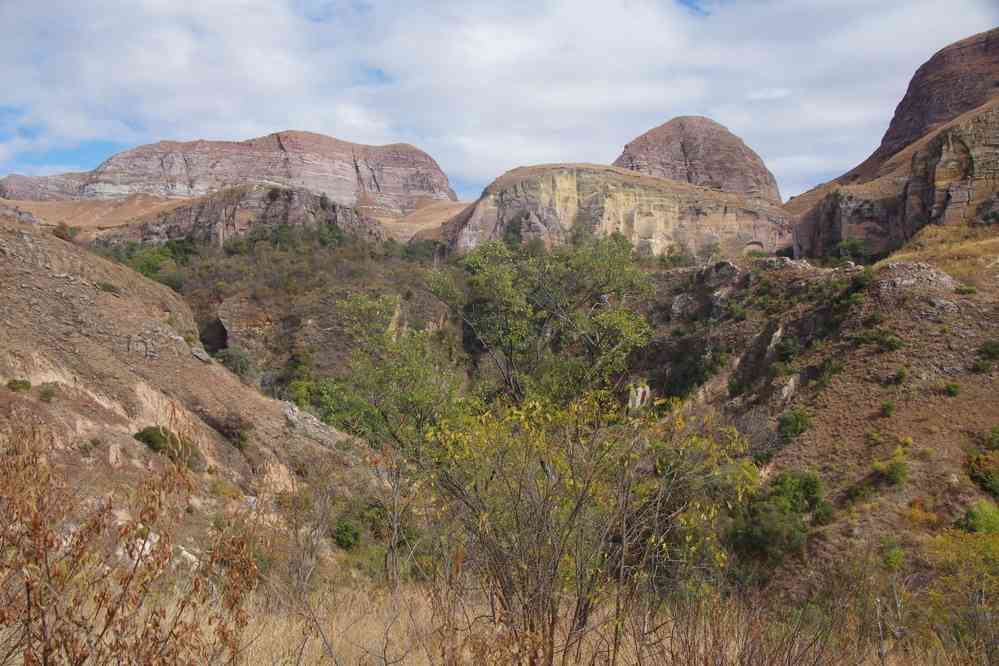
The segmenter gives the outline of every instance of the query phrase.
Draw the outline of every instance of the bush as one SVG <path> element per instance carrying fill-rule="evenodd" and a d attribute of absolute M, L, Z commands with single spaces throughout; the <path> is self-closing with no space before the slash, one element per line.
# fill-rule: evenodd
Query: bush
<path fill-rule="evenodd" d="M 999 506 L 988 500 L 978 500 L 969 507 L 961 524 L 964 529 L 975 533 L 992 535 L 999 534 Z"/>
<path fill-rule="evenodd" d="M 248 441 L 250 432 L 254 429 L 254 424 L 237 412 L 230 412 L 226 416 L 215 428 L 232 444 L 239 450 L 243 450 Z"/>
<path fill-rule="evenodd" d="M 783 337 L 776 348 L 778 358 L 783 362 L 788 363 L 794 360 L 800 354 L 801 346 L 797 338 L 791 337 Z"/>
<path fill-rule="evenodd" d="M 886 418 L 890 417 L 894 414 L 895 410 L 895 405 L 893 401 L 889 400 L 882 401 L 881 410 L 881 416 Z"/>
<path fill-rule="evenodd" d="M 31 391 L 31 382 L 25 379 L 12 379 L 7 382 L 6 386 L 9 390 L 14 392 L 25 393 Z"/>
<path fill-rule="evenodd" d="M 255 368 L 252 359 L 247 351 L 238 346 L 231 346 L 216 353 L 216 358 L 227 368 L 242 379 L 246 380 L 252 377 L 255 372 Z"/>
<path fill-rule="evenodd" d="M 967 285 L 958 285 L 955 290 L 956 293 L 960 295 L 972 295 L 977 293 L 977 288 L 973 286 Z"/>
<path fill-rule="evenodd" d="M 79 233 L 80 229 L 77 227 L 68 225 L 64 222 L 60 222 L 53 231 L 53 235 L 60 239 L 71 242 Z"/>
<path fill-rule="evenodd" d="M 108 293 L 115 295 L 120 295 L 121 291 L 118 287 L 108 282 L 102 282 L 97 282 L 96 285 L 99 290 L 103 292 Z"/>
<path fill-rule="evenodd" d="M 905 383 L 908 377 L 908 369 L 903 367 L 898 369 L 890 379 L 890 383 L 897 385 L 901 385 Z"/>
<path fill-rule="evenodd" d="M 730 542 L 737 551 L 745 555 L 773 562 L 783 559 L 787 554 L 801 551 L 806 543 L 808 532 L 804 519 L 807 513 L 812 512 L 812 522 L 817 525 L 825 524 L 832 519 L 833 509 L 823 498 L 822 480 L 813 472 L 791 470 L 783 472 L 775 478 L 766 494 L 753 500 L 746 511 L 736 518 L 730 536 Z"/>
<path fill-rule="evenodd" d="M 802 407 L 796 407 L 781 415 L 779 419 L 778 430 L 785 442 L 789 442 L 796 438 L 808 430 L 812 423 L 811 416 L 807 410 Z"/>
<path fill-rule="evenodd" d="M 960 391 L 960 386 L 955 383 L 948 383 L 943 386 L 943 391 L 947 396 L 951 397 L 955 397 L 959 395 Z"/>
<path fill-rule="evenodd" d="M 350 550 L 360 542 L 360 531 L 353 523 L 348 520 L 340 518 L 337 522 L 333 531 L 333 537 L 338 546 L 346 550 Z"/>
<path fill-rule="evenodd" d="M 971 368 L 973 372 L 981 374 L 987 374 L 992 372 L 993 368 L 992 362 L 982 358 L 977 358 L 972 364 Z"/>
<path fill-rule="evenodd" d="M 999 340 L 995 339 L 984 342 L 979 349 L 979 354 L 984 360 L 995 361 L 999 360 Z"/>
<path fill-rule="evenodd" d="M 970 458 L 968 465 L 970 477 L 975 481 L 986 491 L 999 499 L 999 450 L 996 450 L 974 455 Z"/>
<path fill-rule="evenodd" d="M 990 432 L 985 434 L 984 439 L 986 449 L 992 451 L 999 451 L 999 426 L 997 426 L 992 428 Z"/>
<path fill-rule="evenodd" d="M 52 402 L 55 397 L 57 393 L 56 386 L 52 384 L 46 384 L 41 387 L 39 394 L 39 398 L 44 402 L 48 403 Z"/>
<path fill-rule="evenodd" d="M 134 438 L 143 443 L 152 451 L 166 456 L 172 461 L 187 465 L 192 471 L 200 472 L 205 470 L 205 462 L 200 452 L 194 444 L 162 426 L 149 426 L 134 434 Z"/>
<path fill-rule="evenodd" d="M 900 447 L 895 450 L 891 459 L 884 461 L 875 462 L 873 466 L 873 471 L 882 481 L 895 486 L 903 484 L 908 479 L 909 471 L 909 467 L 904 449 Z"/>

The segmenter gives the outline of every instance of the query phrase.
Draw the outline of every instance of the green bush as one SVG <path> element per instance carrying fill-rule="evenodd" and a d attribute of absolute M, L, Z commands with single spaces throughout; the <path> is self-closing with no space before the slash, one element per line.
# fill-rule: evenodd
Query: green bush
<path fill-rule="evenodd" d="M 785 442 L 789 442 L 796 438 L 805 432 L 811 427 L 812 421 L 811 416 L 805 408 L 801 407 L 796 407 L 781 415 L 779 419 L 778 430 Z"/>
<path fill-rule="evenodd" d="M 977 293 L 977 288 L 973 286 L 969 285 L 958 285 L 955 290 L 956 293 L 960 295 L 972 295 Z"/>
<path fill-rule="evenodd" d="M 887 418 L 890 417 L 894 414 L 895 410 L 895 405 L 893 401 L 890 400 L 886 400 L 882 402 L 880 414 L 883 417 Z"/>
<path fill-rule="evenodd" d="M 984 439 L 986 448 L 991 451 L 999 451 L 999 426 L 997 426 L 992 428 L 990 432 L 986 433 Z"/>
<path fill-rule="evenodd" d="M 955 383 L 948 383 L 943 386 L 943 391 L 947 396 L 951 397 L 955 397 L 959 395 L 960 391 L 960 386 Z"/>
<path fill-rule="evenodd" d="M 337 522 L 333 531 L 333 537 L 338 546 L 346 550 L 349 550 L 356 546 L 360 540 L 360 531 L 353 523 L 348 520 L 340 518 Z"/>
<path fill-rule="evenodd" d="M 908 372 L 907 368 L 903 367 L 897 370 L 891 378 L 890 383 L 897 385 L 901 385 L 905 383 L 908 377 Z"/>
<path fill-rule="evenodd" d="M 982 453 L 976 454 L 971 457 L 968 464 L 970 477 L 975 481 L 986 491 L 999 499 L 999 450 L 995 450 Z"/>
<path fill-rule="evenodd" d="M 904 449 L 900 447 L 895 450 L 891 459 L 884 461 L 878 461 L 873 464 L 873 472 L 883 481 L 891 485 L 900 485 L 905 483 L 909 475 L 909 467 Z"/>
<path fill-rule="evenodd" d="M 791 337 L 783 337 L 776 348 L 778 358 L 783 362 L 787 363 L 793 361 L 800 353 L 801 349 L 801 345 L 797 338 Z"/>
<path fill-rule="evenodd" d="M 999 506 L 988 500 L 979 500 L 972 504 L 968 509 L 962 522 L 962 526 L 969 531 L 981 534 L 987 534 L 992 535 L 999 534 Z"/>
<path fill-rule="evenodd" d="M 744 556 L 775 562 L 784 558 L 787 554 L 801 551 L 807 541 L 808 531 L 804 517 L 811 512 L 813 525 L 827 524 L 832 519 L 833 509 L 823 498 L 822 482 L 814 472 L 790 470 L 778 475 L 771 484 L 766 494 L 759 496 L 750 502 L 748 508 L 735 518 L 729 539 L 733 547 Z"/>
<path fill-rule="evenodd" d="M 163 426 L 149 426 L 134 434 L 134 438 L 143 443 L 152 451 L 166 456 L 173 461 L 186 465 L 193 471 L 200 472 L 205 470 L 205 462 L 200 452 L 194 444 L 179 436 Z"/>
<path fill-rule="evenodd" d="M 979 349 L 979 354 L 983 359 L 991 361 L 999 361 L 999 339 L 994 339 L 985 342 Z"/>
<path fill-rule="evenodd" d="M 30 381 L 23 379 L 12 379 L 7 382 L 6 386 L 10 391 L 24 393 L 31 391 L 31 385 Z"/>
<path fill-rule="evenodd" d="M 52 402 L 55 397 L 57 393 L 56 386 L 52 384 L 46 384 L 41 387 L 39 394 L 39 398 L 44 402 L 48 403 Z"/>
<path fill-rule="evenodd" d="M 78 227 L 68 225 L 64 222 L 60 222 L 53 231 L 53 235 L 65 241 L 71 241 L 79 234 L 80 230 Z"/>
<path fill-rule="evenodd" d="M 983 358 L 977 358 L 972 364 L 971 368 L 973 372 L 981 374 L 987 374 L 992 372 L 993 368 L 993 362 Z"/>
<path fill-rule="evenodd" d="M 252 359 L 247 351 L 238 346 L 231 346 L 221 350 L 214 356 L 227 368 L 242 379 L 251 379 L 255 372 L 255 368 Z"/>

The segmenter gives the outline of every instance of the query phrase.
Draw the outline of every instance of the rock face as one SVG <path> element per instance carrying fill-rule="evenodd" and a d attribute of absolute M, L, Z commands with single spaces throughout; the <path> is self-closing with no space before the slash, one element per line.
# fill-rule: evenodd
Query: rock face
<path fill-rule="evenodd" d="M 246 234 L 255 227 L 285 224 L 296 226 L 336 225 L 344 232 L 370 240 L 381 240 L 384 235 L 378 223 L 365 217 L 358 209 L 338 204 L 325 197 L 300 188 L 290 189 L 257 185 L 227 189 L 196 199 L 191 202 L 141 218 L 132 224 L 107 231 L 99 236 L 98 243 L 109 244 L 132 240 L 147 243 L 160 243 L 170 240 L 188 238 L 197 242 L 222 245 L 229 239 Z"/>
<path fill-rule="evenodd" d="M 796 256 L 822 256 L 846 239 L 861 241 L 871 253 L 882 253 L 898 247 L 927 224 L 969 224 L 999 211 L 999 28 L 961 41 L 942 50 L 918 70 L 879 148 L 864 163 L 835 181 L 824 184 L 788 203 L 785 209 L 794 219 Z"/>
<path fill-rule="evenodd" d="M 675 118 L 629 142 L 613 165 L 652 176 L 681 181 L 707 188 L 761 198 L 780 206 L 781 200 L 776 180 L 758 155 L 739 138 L 723 126 L 708 118 L 696 116 L 684 116 Z"/>
<path fill-rule="evenodd" d="M 790 245 L 791 229 L 780 209 L 761 199 L 720 192 L 680 182 L 645 176 L 621 168 L 586 164 L 557 164 L 514 169 L 493 182 L 476 203 L 445 224 L 443 235 L 453 250 L 466 251 L 485 241 L 501 238 L 510 230 L 525 240 L 539 237 L 547 246 L 563 242 L 578 228 L 601 234 L 622 233 L 642 252 L 659 255 L 673 248 L 696 252 L 715 245 L 728 257 L 749 250 L 774 251 Z"/>
<path fill-rule="evenodd" d="M 256 183 L 300 188 L 326 195 L 335 202 L 347 206 L 366 205 L 387 214 L 401 215 L 415 209 L 418 201 L 424 199 L 452 200 L 456 198 L 444 173 L 429 155 L 410 145 L 365 146 L 309 132 L 285 131 L 241 142 L 210 141 L 174 142 L 168 141 L 142 146 L 114 155 L 91 172 L 42 177 L 11 176 L 0 180 L 0 196 L 11 199 L 42 200 L 125 197 L 132 194 L 144 193 L 167 197 L 199 197 L 230 187 Z"/>

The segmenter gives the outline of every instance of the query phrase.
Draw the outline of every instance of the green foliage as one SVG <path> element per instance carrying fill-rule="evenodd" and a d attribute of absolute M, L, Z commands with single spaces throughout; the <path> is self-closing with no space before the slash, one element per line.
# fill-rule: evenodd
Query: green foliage
<path fill-rule="evenodd" d="M 882 543 L 881 549 L 882 559 L 882 563 L 888 570 L 899 570 L 904 565 L 906 557 L 905 551 L 899 543 L 893 538 L 887 538 Z"/>
<path fill-rule="evenodd" d="M 188 440 L 177 435 L 163 426 L 149 426 L 134 434 L 134 438 L 143 443 L 152 451 L 166 456 L 176 462 L 187 465 L 193 471 L 200 472 L 205 470 L 205 463 L 198 448 Z"/>
<path fill-rule="evenodd" d="M 993 450 L 974 454 L 970 457 L 968 465 L 969 475 L 986 491 L 999 499 L 999 450 Z"/>
<path fill-rule="evenodd" d="M 255 375 L 256 371 L 252 358 L 246 350 L 236 345 L 220 350 L 214 356 L 227 368 L 242 379 L 246 380 L 251 378 Z"/>
<path fill-rule="evenodd" d="M 576 243 L 541 254 L 526 248 L 512 248 L 501 242 L 485 243 L 463 259 L 461 276 L 439 271 L 431 276 L 431 291 L 463 320 L 465 347 L 475 358 L 482 358 L 499 373 L 505 392 L 519 401 L 530 394 L 552 397 L 564 401 L 586 389 L 605 386 L 625 371 L 630 353 L 648 341 L 652 331 L 644 318 L 628 306 L 649 292 L 648 279 L 638 265 L 629 242 L 621 236 L 581 239 Z"/>
<path fill-rule="evenodd" d="M 975 502 L 969 507 L 961 524 L 963 528 L 971 532 L 986 535 L 995 535 L 999 534 L 999 506 L 988 500 L 983 499 Z"/>
<path fill-rule="evenodd" d="M 960 295 L 972 295 L 977 293 L 977 288 L 973 286 L 969 285 L 962 285 L 964 284 L 956 286 L 955 292 Z"/>
<path fill-rule="evenodd" d="M 795 407 L 780 416 L 778 422 L 778 431 L 782 437 L 786 442 L 790 442 L 805 432 L 811 427 L 812 421 L 810 413 L 803 407 Z"/>
<path fill-rule="evenodd" d="M 904 341 L 895 333 L 887 329 L 873 329 L 875 330 L 865 331 L 854 336 L 853 340 L 856 344 L 861 345 L 868 344 L 876 346 L 882 351 L 896 351 L 904 347 Z"/>
<path fill-rule="evenodd" d="M 786 336 L 781 339 L 776 348 L 777 355 L 780 360 L 785 363 L 790 363 L 801 353 L 801 345 L 799 341 L 796 337 Z"/>
<path fill-rule="evenodd" d="M 359 543 L 361 534 L 359 528 L 353 523 L 346 519 L 342 518 L 336 521 L 333 531 L 333 539 L 339 547 L 347 550 L 351 550 Z"/>
<path fill-rule="evenodd" d="M 68 225 L 64 222 L 60 222 L 55 228 L 52 233 L 56 237 L 69 242 L 73 241 L 81 230 L 77 227 Z"/>
<path fill-rule="evenodd" d="M 946 383 L 943 387 L 943 391 L 947 396 L 951 397 L 955 397 L 959 395 L 960 391 L 960 386 L 955 383 Z"/>
<path fill-rule="evenodd" d="M 57 387 L 53 384 L 49 383 L 42 386 L 39 392 L 39 397 L 43 402 L 50 403 L 53 401 L 57 394 Z"/>
<path fill-rule="evenodd" d="M 865 239 L 852 238 L 841 240 L 837 245 L 834 251 L 837 256 L 844 259 L 849 259 L 859 263 L 866 263 L 870 261 L 872 254 Z"/>
<path fill-rule="evenodd" d="M 688 267 L 697 265 L 697 259 L 686 247 L 679 245 L 671 245 L 665 253 L 659 255 L 659 261 L 661 266 L 668 269 Z"/>
<path fill-rule="evenodd" d="M 438 253 L 442 246 L 439 242 L 427 239 L 412 239 L 402 247 L 401 257 L 405 260 L 410 261 L 420 261 L 425 262 L 433 260 Z"/>
<path fill-rule="evenodd" d="M 880 413 L 882 417 L 886 418 L 890 417 L 894 414 L 895 410 L 895 405 L 893 401 L 889 400 L 886 400 L 882 402 Z"/>
<path fill-rule="evenodd" d="M 24 393 L 31 391 L 31 382 L 25 379 L 12 379 L 7 382 L 6 386 L 10 391 Z"/>
<path fill-rule="evenodd" d="M 145 245 L 132 241 L 102 250 L 102 252 L 114 260 L 127 265 L 144 276 L 167 285 L 176 291 L 180 291 L 184 285 L 184 276 L 180 268 L 188 263 L 198 250 L 193 241 L 189 239 L 167 241 L 160 245 Z"/>
<path fill-rule="evenodd" d="M 901 385 L 905 383 L 908 378 L 908 369 L 904 367 L 900 367 L 892 376 L 889 381 L 893 384 L 897 385 Z"/>
<path fill-rule="evenodd" d="M 999 426 L 997 426 L 992 428 L 989 432 L 985 434 L 983 438 L 984 440 L 985 448 L 990 451 L 999 451 Z"/>
<path fill-rule="evenodd" d="M 907 461 L 907 455 L 905 451 L 901 446 L 895 449 L 891 459 L 883 461 L 878 461 L 873 464 L 872 469 L 876 476 L 883 481 L 891 485 L 903 485 L 908 478 L 909 474 L 909 465 Z"/>
<path fill-rule="evenodd" d="M 809 533 L 804 519 L 808 513 L 812 513 L 812 522 L 817 525 L 827 524 L 833 516 L 833 509 L 824 499 L 824 490 L 820 479 L 814 472 L 792 470 L 783 472 L 774 479 L 766 493 L 759 495 L 736 517 L 729 538 L 732 545 L 742 555 L 771 562 L 779 562 L 788 554 L 802 551 Z"/>
<path fill-rule="evenodd" d="M 999 361 L 999 339 L 993 339 L 985 342 L 979 349 L 979 355 L 984 359 L 990 361 Z"/>

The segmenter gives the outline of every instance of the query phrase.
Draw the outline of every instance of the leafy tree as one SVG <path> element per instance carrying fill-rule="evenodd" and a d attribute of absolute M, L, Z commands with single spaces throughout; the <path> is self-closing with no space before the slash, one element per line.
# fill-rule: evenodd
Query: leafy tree
<path fill-rule="evenodd" d="M 626 370 L 629 353 L 649 341 L 650 328 L 645 319 L 628 306 L 649 291 L 648 279 L 636 263 L 630 243 L 620 235 L 607 238 L 582 237 L 578 243 L 557 248 L 548 253 L 534 251 L 530 248 L 517 249 L 500 242 L 485 243 L 463 259 L 460 275 L 441 271 L 431 275 L 431 289 L 463 322 L 466 348 L 476 357 L 486 357 L 498 374 L 504 391 L 517 402 L 532 394 L 567 402 L 587 389 L 609 386 Z"/>

